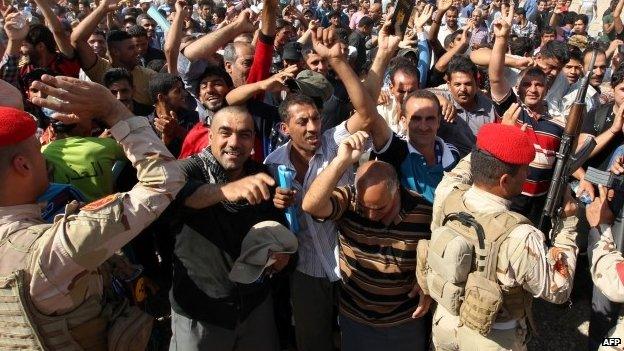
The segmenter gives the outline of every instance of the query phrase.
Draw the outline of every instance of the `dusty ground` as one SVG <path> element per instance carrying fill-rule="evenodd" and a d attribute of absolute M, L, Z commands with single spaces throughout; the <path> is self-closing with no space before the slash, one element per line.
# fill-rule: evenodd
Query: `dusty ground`
<path fill-rule="evenodd" d="M 565 350 L 569 351 L 576 350 L 587 350 L 587 340 L 592 287 L 589 272 L 587 256 L 579 256 L 574 289 L 571 298 L 571 304 L 555 305 L 536 299 L 533 306 L 534 318 L 539 335 L 532 338 L 528 346 L 529 350 Z"/>

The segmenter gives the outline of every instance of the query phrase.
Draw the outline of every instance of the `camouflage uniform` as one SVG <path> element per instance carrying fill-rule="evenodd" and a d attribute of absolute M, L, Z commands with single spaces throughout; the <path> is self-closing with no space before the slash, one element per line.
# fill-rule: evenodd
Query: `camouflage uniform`
<path fill-rule="evenodd" d="M 591 267 L 591 271 L 592 279 L 595 285 L 611 302 L 624 303 L 624 258 L 621 252 L 617 250 L 613 240 L 611 229 L 609 226 L 601 225 L 600 229 L 591 227 L 590 236 L 596 237 L 595 244 L 593 248 Z M 616 326 L 608 332 L 607 337 L 624 339 L 624 315 L 621 310 Z M 622 350 L 622 343 L 619 347 L 601 346 L 598 350 Z"/>
<path fill-rule="evenodd" d="M 78 204 L 74 202 L 67 205 L 65 214 L 57 216 L 53 224 L 45 224 L 40 216 L 41 208 L 35 204 L 0 207 L 0 282 L 10 281 L 9 277 L 18 272 L 23 279 L 23 302 L 30 306 L 32 321 L 45 349 L 59 349 L 76 350 L 89 347 L 84 343 L 94 343 L 96 338 L 106 343 L 106 325 L 96 321 L 104 311 L 102 296 L 106 281 L 98 267 L 160 215 L 171 202 L 184 184 L 184 175 L 173 157 L 152 130 L 147 120 L 142 117 L 134 117 L 115 124 L 110 130 L 112 135 L 122 146 L 126 155 L 136 169 L 139 182 L 130 192 L 110 195 L 78 209 Z M 38 325 L 55 322 L 49 318 L 62 318 L 69 315 L 73 316 L 62 322 L 72 335 L 69 341 L 55 340 L 45 333 L 53 331 Z M 12 308 L 3 299 L 0 303 L 0 315 Z M 93 320 L 88 332 L 80 332 L 79 326 Z M 88 340 L 77 340 L 86 333 L 91 335 Z M 0 342 L 5 340 L 0 330 Z"/>
<path fill-rule="evenodd" d="M 535 297 L 556 303 L 562 303 L 568 300 L 572 286 L 578 249 L 575 243 L 577 218 L 573 216 L 565 219 L 562 231 L 556 237 L 553 248 L 549 248 L 544 245 L 544 234 L 531 225 L 522 224 L 515 228 L 501 244 L 497 265 L 497 281 L 504 290 L 519 286 Z M 433 341 L 437 350 L 515 350 L 526 349 L 527 322 L 526 318 L 519 320 L 514 319 L 507 315 L 505 309 L 501 310 L 490 333 L 485 337 L 465 326 L 458 327 L 459 317 L 452 315 L 441 306 L 437 306 L 433 321 Z M 433 214 L 432 231 L 442 224 L 441 215 L 445 199 L 459 184 L 472 184 L 472 177 L 470 173 L 470 155 L 468 155 L 450 172 L 446 173 L 436 190 Z M 466 206 L 475 212 L 490 213 L 508 211 L 511 202 L 472 186 L 463 197 Z M 564 258 L 556 260 L 560 253 Z"/>

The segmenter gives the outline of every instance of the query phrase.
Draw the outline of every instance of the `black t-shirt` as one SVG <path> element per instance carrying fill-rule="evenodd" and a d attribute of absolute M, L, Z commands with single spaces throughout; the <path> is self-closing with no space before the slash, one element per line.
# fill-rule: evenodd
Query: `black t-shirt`
<path fill-rule="evenodd" d="M 323 132 L 336 126 L 348 119 L 353 108 L 351 104 L 343 82 L 332 77 L 327 77 L 334 87 L 334 93 L 328 100 L 324 102 L 321 112 L 322 124 L 322 132 Z"/>
<path fill-rule="evenodd" d="M 608 130 L 612 126 L 614 117 L 613 109 L 614 103 L 604 105 L 600 106 L 587 114 L 583 121 L 581 132 L 595 136 L 597 136 Z M 603 148 L 602 150 L 588 160 L 585 164 L 586 167 L 592 167 L 604 170 L 608 169 L 608 165 L 611 155 L 616 148 L 624 143 L 624 137 L 622 133 L 617 133 Z"/>
<path fill-rule="evenodd" d="M 355 72 L 359 74 L 363 66 L 366 61 L 366 37 L 356 29 L 349 37 L 348 41 L 349 45 L 355 47 L 357 50 L 357 57 L 355 61 Z"/>

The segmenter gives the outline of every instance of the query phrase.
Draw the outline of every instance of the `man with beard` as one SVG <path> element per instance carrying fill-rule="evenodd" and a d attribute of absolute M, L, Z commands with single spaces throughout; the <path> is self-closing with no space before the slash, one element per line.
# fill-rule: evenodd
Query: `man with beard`
<path fill-rule="evenodd" d="M 452 100 L 456 110 L 457 116 L 452 122 L 443 121 L 437 135 L 457 148 L 462 158 L 471 152 L 476 143 L 476 136 L 479 130 L 484 124 L 495 122 L 496 113 L 491 99 L 480 91 L 476 82 L 477 68 L 467 57 L 457 55 L 452 58 L 448 66 L 446 76 L 448 89 L 451 93 L 444 96 Z"/>
<path fill-rule="evenodd" d="M 196 108 L 199 115 L 199 121 L 188 133 L 184 140 L 179 158 L 183 159 L 198 153 L 208 145 L 210 141 L 210 126 L 212 118 L 216 112 L 226 105 L 225 97 L 229 91 L 233 88 L 233 84 L 229 75 L 222 69 L 216 66 L 208 66 L 204 72 L 199 78 L 196 95 L 198 103 Z"/>
<path fill-rule="evenodd" d="M 563 131 L 563 123 L 557 121 L 549 115 L 544 98 L 548 90 L 548 81 L 547 74 L 556 76 L 559 67 L 568 60 L 560 62 L 554 54 L 551 56 L 549 46 L 555 42 L 548 43 L 545 48 L 538 56 L 534 65 L 524 70 L 520 75 L 517 85 L 518 96 L 512 89 L 510 82 L 516 82 L 507 79 L 504 73 L 505 55 L 513 18 L 513 10 L 494 22 L 493 27 L 495 39 L 488 70 L 491 88 L 491 95 L 497 112 L 500 117 L 515 103 L 522 105 L 517 111 L 518 116 L 516 120 L 518 127 L 528 124 L 526 131 L 534 142 L 536 153 L 535 159 L 530 164 L 527 179 L 524 183 L 522 194 L 514 197 L 511 208 L 515 211 L 526 215 L 533 223 L 537 223 L 541 214 L 552 177 L 555 158 Z"/>
<path fill-rule="evenodd" d="M 458 20 L 459 12 L 457 8 L 453 6 L 449 6 L 447 10 L 444 12 L 444 8 L 435 15 L 436 17 L 435 19 L 439 24 L 442 19 L 443 14 L 445 19 L 445 24 L 440 26 L 439 32 L 437 37 L 439 42 L 442 44 L 444 43 L 447 36 L 455 32 L 459 29 Z"/>
<path fill-rule="evenodd" d="M 152 106 L 139 103 L 133 99 L 133 93 L 134 87 L 131 74 L 126 69 L 122 68 L 111 68 L 104 74 L 103 81 L 103 85 L 109 89 L 113 95 L 127 107 L 134 115 L 141 116 L 147 116 L 151 114 L 154 109 Z"/>
<path fill-rule="evenodd" d="M 117 6 L 117 2 L 113 0 L 106 0 L 100 2 L 99 6 L 84 20 L 73 30 L 71 37 L 71 41 L 78 54 L 83 69 L 89 78 L 95 82 L 102 83 L 104 74 L 109 69 L 113 67 L 119 67 L 124 68 L 132 74 L 134 87 L 133 92 L 133 98 L 137 101 L 143 104 L 151 105 L 152 103 L 148 90 L 149 81 L 156 72 L 138 65 L 138 52 L 131 36 L 125 32 L 113 30 L 108 34 L 107 41 L 110 60 L 97 56 L 87 41 L 88 37 L 94 32 L 100 22 L 108 13 L 116 10 Z"/>
<path fill-rule="evenodd" d="M 169 350 L 247 350 L 270 351 L 278 350 L 278 344 L 268 275 L 250 284 L 238 284 L 231 281 L 228 276 L 235 260 L 241 255 L 241 244 L 253 226 L 260 222 L 269 220 L 283 222 L 283 214 L 274 207 L 270 200 L 275 181 L 269 176 L 266 167 L 250 159 L 253 148 L 255 131 L 253 119 L 247 110 L 240 106 L 229 106 L 217 111 L 211 123 L 211 145 L 199 154 L 182 161 L 181 165 L 188 178 L 195 180 L 184 203 L 187 207 L 176 210 L 184 225 L 176 238 L 173 265 L 173 283 L 170 295 L 172 310 L 172 337 Z M 287 265 L 289 255 L 273 254 L 274 264 L 268 268 L 268 273 L 279 271 Z"/>

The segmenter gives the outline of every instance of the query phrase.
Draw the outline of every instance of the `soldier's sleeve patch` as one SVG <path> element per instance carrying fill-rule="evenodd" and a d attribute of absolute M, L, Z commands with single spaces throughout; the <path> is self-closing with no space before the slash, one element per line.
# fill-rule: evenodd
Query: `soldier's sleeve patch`
<path fill-rule="evenodd" d="M 112 194 L 94 201 L 89 203 L 83 207 L 82 206 L 81 210 L 88 211 L 96 211 L 103 208 L 107 205 L 117 200 L 119 196 L 118 194 Z"/>
<path fill-rule="evenodd" d="M 620 262 L 616 264 L 616 270 L 620 279 L 621 283 L 624 284 L 624 262 Z"/>

